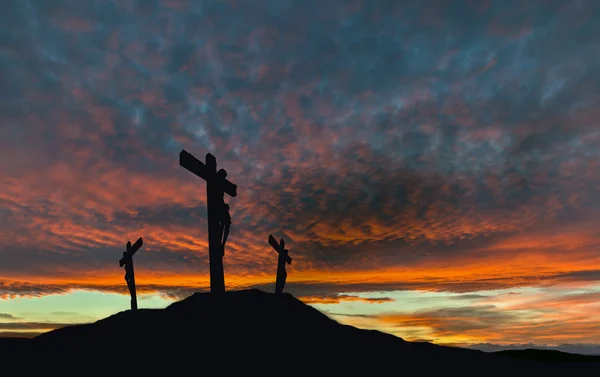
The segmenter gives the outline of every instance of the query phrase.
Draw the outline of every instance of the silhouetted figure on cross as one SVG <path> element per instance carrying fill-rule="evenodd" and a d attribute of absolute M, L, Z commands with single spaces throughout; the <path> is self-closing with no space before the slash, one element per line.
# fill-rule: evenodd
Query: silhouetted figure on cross
<path fill-rule="evenodd" d="M 289 256 L 289 251 L 285 247 L 285 242 L 282 238 L 279 244 L 272 235 L 269 235 L 269 244 L 279 253 L 278 259 L 276 280 L 275 293 L 280 294 L 282 293 L 286 282 L 287 275 L 285 263 L 291 264 L 292 260 Z"/>
<path fill-rule="evenodd" d="M 224 256 L 226 242 L 228 237 L 231 224 L 231 217 L 229 211 L 230 207 L 224 200 L 225 191 L 220 191 L 220 204 L 219 215 L 220 231 L 221 237 L 220 237 L 222 253 Z M 217 173 L 217 178 L 223 181 L 227 178 L 227 173 L 225 169 L 220 169 Z"/>
<path fill-rule="evenodd" d="M 133 246 L 129 240 L 126 245 L 126 250 L 123 254 L 123 256 L 119 262 L 120 267 L 125 266 L 125 270 L 126 272 L 124 278 L 127 283 L 128 287 L 131 297 L 131 310 L 133 311 L 137 310 L 137 302 L 135 280 L 133 262 L 133 256 L 137 251 L 143 245 L 143 241 L 141 237 L 140 237 Z"/>

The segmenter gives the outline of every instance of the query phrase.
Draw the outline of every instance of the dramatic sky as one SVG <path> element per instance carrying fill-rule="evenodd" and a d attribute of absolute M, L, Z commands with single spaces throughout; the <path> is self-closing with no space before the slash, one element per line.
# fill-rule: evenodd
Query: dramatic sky
<path fill-rule="evenodd" d="M 277 255 L 267 242 L 269 233 L 286 239 L 294 263 L 288 269 L 288 291 L 343 323 L 390 332 L 409 340 L 426 340 L 442 344 L 600 344 L 600 58 L 599 1 L 461 1 L 173 0 L 108 1 L 8 0 L 0 16 L 0 335 L 31 335 L 71 323 L 88 322 L 128 308 L 128 293 L 118 261 L 127 241 L 143 236 L 145 244 L 135 257 L 140 307 L 161 307 L 208 286 L 205 182 L 179 166 L 178 153 L 184 148 L 201 159 L 210 151 L 238 189 L 238 197 L 229 199 L 233 223 L 225 259 L 226 287 L 273 289 Z"/>

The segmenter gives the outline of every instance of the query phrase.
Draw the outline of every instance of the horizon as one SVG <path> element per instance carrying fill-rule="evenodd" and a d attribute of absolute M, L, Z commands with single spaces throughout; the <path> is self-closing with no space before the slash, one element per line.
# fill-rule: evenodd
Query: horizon
<path fill-rule="evenodd" d="M 481 343 L 477 344 L 461 343 L 436 343 L 441 346 L 457 347 L 474 349 L 486 352 L 495 352 L 509 350 L 525 350 L 529 349 L 550 350 L 559 351 L 574 354 L 589 355 L 593 356 L 600 355 L 600 345 L 583 343 L 581 344 L 573 343 L 566 343 L 557 345 L 549 344 L 536 344 L 532 343 L 526 344 L 501 344 Z M 5 332 L 0 338 L 13 338 L 30 339 L 45 332 Z M 146 308 L 139 308 L 147 310 L 160 310 L 164 309 L 173 303 L 184 300 L 196 293 L 209 293 L 209 291 L 198 291 L 192 293 L 188 296 L 180 299 L 172 298 L 167 302 L 166 306 L 156 305 Z M 335 320 L 338 315 L 331 313 L 314 305 L 305 303 L 305 305 L 313 306 L 323 314 Z M 92 321 L 75 323 L 58 325 L 47 331 L 57 330 L 65 326 L 94 323 Z M 107 314 L 106 318 L 97 318 L 104 319 L 122 313 L 129 311 L 129 309 Z M 243 291 L 256 289 L 264 293 L 273 293 L 259 288 L 248 288 Z M 382 329 L 367 327 L 358 327 L 365 329 L 372 329 L 381 331 Z M 142 297 L 142 301 L 148 302 L 148 297 Z M 414 339 L 411 341 L 427 341 L 429 340 Z M 239 292 L 244 290 L 231 291 L 230 290 L 226 292 Z M 301 301 L 303 298 L 295 298 Z M 67 314 L 63 311 L 62 315 Z"/>
<path fill-rule="evenodd" d="M 37 334 L 70 324 L 91 322 L 129 308 L 129 294 L 119 262 L 127 242 L 143 237 L 144 244 L 134 257 L 139 308 L 158 308 L 209 287 L 205 181 L 179 166 L 179 153 L 183 148 L 201 160 L 210 152 L 237 187 L 237 197 L 224 197 L 231 208 L 232 224 L 224 258 L 226 288 L 274 290 L 277 254 L 267 242 L 268 235 L 284 239 L 291 258 L 285 291 L 342 323 L 390 333 L 407 340 L 485 348 L 535 344 L 562 350 L 579 349 L 600 354 L 600 250 L 599 171 L 600 55 L 594 37 L 600 30 L 593 17 L 600 14 L 600 5 L 592 1 L 428 1 L 269 1 L 213 0 L 200 3 L 181 0 L 80 2 L 35 0 L 8 4 L 0 34 L 0 68 L 4 73 L 0 119 L 0 177 L 4 189 L 0 191 L 0 337 Z"/>

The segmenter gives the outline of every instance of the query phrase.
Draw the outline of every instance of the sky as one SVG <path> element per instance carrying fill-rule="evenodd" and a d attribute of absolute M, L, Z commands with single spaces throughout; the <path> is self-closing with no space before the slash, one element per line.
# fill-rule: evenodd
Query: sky
<path fill-rule="evenodd" d="M 30 336 L 72 323 L 90 322 L 129 308 L 128 291 L 118 262 L 127 243 L 143 236 L 145 246 L 134 256 L 140 308 L 160 308 L 209 286 L 205 182 L 179 166 L 179 153 L 183 148 L 202 160 L 209 151 L 238 187 L 238 197 L 228 199 L 233 223 L 224 260 L 227 289 L 273 289 L 277 255 L 267 242 L 269 233 L 285 240 L 294 262 L 288 268 L 287 291 L 342 323 L 389 332 L 406 339 L 484 348 L 532 344 L 561 348 L 583 345 L 600 353 L 600 127 L 600 26 L 598 1 L 452 1 L 178 0 L 108 1 L 8 0 L 0 17 L 0 336 Z"/>

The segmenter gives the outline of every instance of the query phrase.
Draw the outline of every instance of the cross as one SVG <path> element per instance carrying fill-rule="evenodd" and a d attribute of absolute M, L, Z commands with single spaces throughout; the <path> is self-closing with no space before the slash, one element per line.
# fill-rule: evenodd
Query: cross
<path fill-rule="evenodd" d="M 226 179 L 217 177 L 217 162 L 215 157 L 211 154 L 207 152 L 204 163 L 185 150 L 180 151 L 180 166 L 181 166 L 206 181 L 207 185 L 207 212 L 208 222 L 209 244 L 210 287 L 212 293 L 225 293 L 225 287 L 223 265 L 223 251 L 221 248 L 221 227 L 219 219 L 219 211 L 224 193 L 232 197 L 237 197 L 237 186 Z"/>
<path fill-rule="evenodd" d="M 279 255 L 278 260 L 275 293 L 277 294 L 281 294 L 285 285 L 287 274 L 285 267 L 285 262 L 291 265 L 292 259 L 289 255 L 289 251 L 285 247 L 285 242 L 282 238 L 278 244 L 276 240 L 272 235 L 269 235 L 268 243 L 277 251 Z"/>
<path fill-rule="evenodd" d="M 137 301 L 136 292 L 134 271 L 133 264 L 133 255 L 140 249 L 143 244 L 142 238 L 141 237 L 132 245 L 129 240 L 126 245 L 126 252 L 123 253 L 123 256 L 119 262 L 120 267 L 125 266 L 126 273 L 125 275 L 125 279 L 128 285 L 131 297 L 131 310 L 133 311 L 137 310 Z"/>

